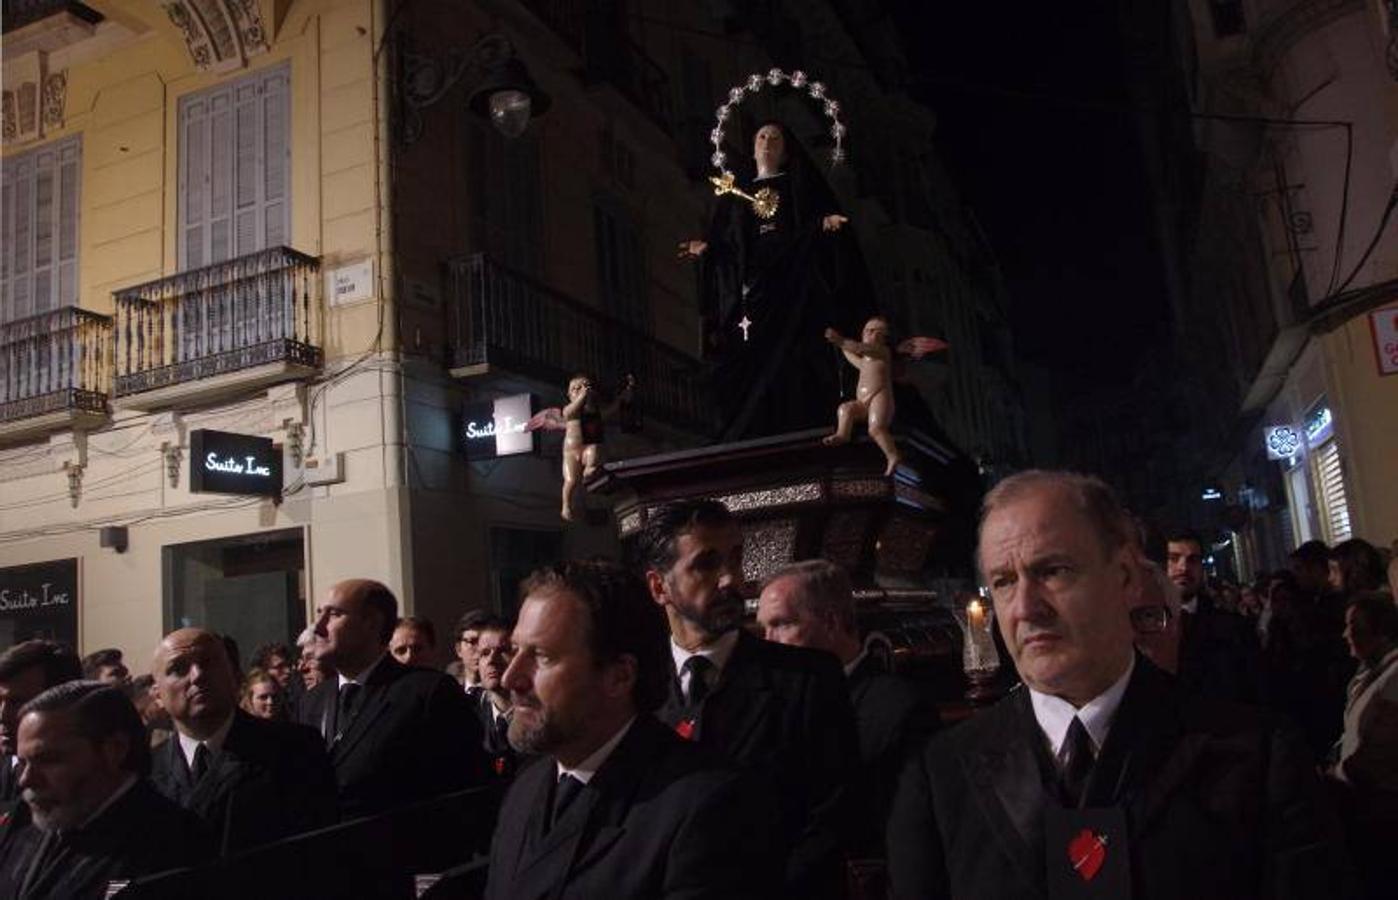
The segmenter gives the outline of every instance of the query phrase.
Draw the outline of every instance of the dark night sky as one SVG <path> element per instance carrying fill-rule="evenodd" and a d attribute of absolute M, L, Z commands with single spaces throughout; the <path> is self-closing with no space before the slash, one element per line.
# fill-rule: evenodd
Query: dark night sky
<path fill-rule="evenodd" d="M 1166 299 L 1150 214 L 1150 200 L 1124 78 L 1122 41 L 1112 0 L 1079 0 L 1070 3 L 956 4 L 901 0 L 890 7 L 900 22 L 914 74 L 914 94 L 938 113 L 938 150 L 988 236 L 1007 280 L 1017 356 L 1052 368 L 1119 380 L 1138 361 L 1143 343 L 1154 343 L 1165 335 Z M 1084 106 L 1123 107 L 1121 112 Z"/>

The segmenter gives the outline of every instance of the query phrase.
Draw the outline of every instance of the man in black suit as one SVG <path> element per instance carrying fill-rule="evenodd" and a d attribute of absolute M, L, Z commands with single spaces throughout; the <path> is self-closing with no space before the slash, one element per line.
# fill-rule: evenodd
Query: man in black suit
<path fill-rule="evenodd" d="M 18 750 L 23 766 L 20 782 L 25 801 L 6 814 L 0 828 L 0 897 L 23 899 L 99 900 L 105 896 L 109 880 L 124 880 L 202 862 L 208 849 L 202 825 L 196 818 L 157 793 L 143 777 L 150 766 L 146 732 L 137 712 L 120 688 L 97 682 L 71 681 L 45 691 L 24 707 L 18 731 Z"/>
<path fill-rule="evenodd" d="M 545 898 L 763 898 L 772 896 L 780 880 L 780 856 L 773 846 L 770 804 L 763 789 L 680 738 L 649 715 L 665 697 L 669 675 L 664 621 L 637 577 L 612 563 L 565 562 L 535 573 L 523 586 L 524 599 L 513 635 L 517 650 L 504 678 L 515 706 L 508 737 L 522 751 L 543 756 L 522 771 L 507 795 L 491 847 L 487 900 L 541 900 Z"/>
<path fill-rule="evenodd" d="M 1264 672 L 1256 632 L 1250 621 L 1241 615 L 1221 608 L 1204 580 L 1202 538 L 1188 530 L 1171 533 L 1167 538 L 1166 573 L 1181 594 L 1180 644 L 1178 677 L 1185 690 L 1242 703 L 1255 704 L 1265 701 Z"/>
<path fill-rule="evenodd" d="M 317 730 L 326 742 L 335 771 L 341 817 L 347 819 L 376 813 L 482 784 L 485 770 L 482 729 L 459 686 L 442 672 L 403 666 L 386 652 L 397 618 L 397 600 L 386 586 L 371 580 L 349 580 L 335 584 L 318 611 L 313 644 L 317 657 L 336 672 L 307 695 L 300 711 L 301 722 Z"/>
<path fill-rule="evenodd" d="M 484 746 L 488 759 L 492 780 L 507 782 L 513 778 L 521 761 L 520 755 L 508 741 L 508 728 L 513 713 L 509 690 L 503 684 L 503 676 L 512 658 L 511 627 L 503 618 L 492 615 L 480 620 L 477 627 L 477 653 L 480 691 L 475 703 L 484 734 Z"/>
<path fill-rule="evenodd" d="M 888 673 L 866 650 L 858 632 L 852 588 L 846 571 L 826 559 L 813 559 L 789 565 L 767 578 L 760 595 L 757 618 L 768 641 L 827 651 L 842 665 L 856 718 L 860 752 L 858 777 L 853 780 L 854 800 L 866 818 L 855 834 L 857 852 L 862 856 L 883 858 L 885 825 L 899 771 L 909 750 L 920 747 L 940 723 L 935 703 L 915 682 Z"/>
<path fill-rule="evenodd" d="M 858 764 L 858 746 L 850 698 L 838 662 L 827 653 L 763 641 L 742 630 L 743 539 L 740 529 L 726 507 L 714 500 L 671 503 L 651 510 L 635 546 L 653 600 L 664 609 L 669 626 L 673 667 L 669 696 L 657 715 L 676 731 L 759 776 L 777 790 L 784 836 L 789 843 L 785 882 L 786 893 L 810 897 L 841 896 L 843 880 L 842 856 L 851 822 L 848 784 Z"/>
<path fill-rule="evenodd" d="M 1140 575 L 1128 520 L 1109 487 L 1093 477 L 1031 470 L 1004 479 L 984 499 L 978 560 L 991 591 L 1000 630 L 1024 686 L 975 718 L 934 738 L 904 771 L 889 825 L 889 861 L 895 898 L 961 897 L 1130 896 L 1134 898 L 1341 897 L 1352 887 L 1333 816 L 1299 739 L 1274 727 L 1262 711 L 1180 691 L 1173 679 L 1135 652 L 1128 606 Z"/>
<path fill-rule="evenodd" d="M 190 628 L 173 632 L 162 641 L 154 658 L 155 693 L 171 718 L 176 734 L 153 753 L 152 781 L 162 794 L 199 816 L 207 825 L 223 855 L 329 825 L 336 821 L 336 790 L 333 772 L 320 735 L 303 725 L 255 718 L 238 708 L 238 686 L 221 639 L 206 630 Z"/>
<path fill-rule="evenodd" d="M 0 803 L 15 801 L 19 795 L 16 748 L 20 711 L 24 705 L 51 686 L 82 678 L 81 664 L 75 653 L 64 645 L 49 640 L 31 640 L 9 647 L 0 657 Z"/>

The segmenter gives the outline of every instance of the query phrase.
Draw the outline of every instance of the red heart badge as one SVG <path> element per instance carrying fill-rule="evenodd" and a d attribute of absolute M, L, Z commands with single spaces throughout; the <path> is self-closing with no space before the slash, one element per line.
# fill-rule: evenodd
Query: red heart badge
<path fill-rule="evenodd" d="M 493 761 L 493 768 L 496 774 L 503 776 L 507 763 L 505 756 L 498 756 Z"/>
<path fill-rule="evenodd" d="M 678 722 L 675 726 L 676 733 L 685 740 L 694 740 L 695 720 L 691 719 L 685 719 Z"/>
<path fill-rule="evenodd" d="M 1106 858 L 1107 837 L 1084 828 L 1070 840 L 1067 848 L 1068 858 L 1075 872 L 1085 881 L 1091 881 L 1100 870 Z"/>

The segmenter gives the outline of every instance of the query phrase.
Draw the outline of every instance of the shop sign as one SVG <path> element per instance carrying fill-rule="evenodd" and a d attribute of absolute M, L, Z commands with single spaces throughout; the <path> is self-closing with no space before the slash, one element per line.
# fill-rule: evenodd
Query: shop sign
<path fill-rule="evenodd" d="M 1370 313 L 1370 322 L 1377 358 L 1379 375 L 1384 376 L 1398 373 L 1398 305 L 1376 310 Z"/>
<path fill-rule="evenodd" d="M 190 431 L 190 492 L 195 493 L 216 493 L 265 496 L 280 496 L 283 485 L 282 458 L 280 450 L 270 438 L 202 429 Z"/>
<path fill-rule="evenodd" d="M 1292 425 L 1267 426 L 1264 433 L 1268 460 L 1290 459 L 1300 451 L 1302 439 L 1299 429 Z"/>
<path fill-rule="evenodd" d="M 1308 447 L 1313 448 L 1318 446 L 1333 435 L 1333 415 L 1327 406 L 1322 406 L 1312 411 L 1306 419 L 1304 427 L 1306 439 Z"/>
<path fill-rule="evenodd" d="M 531 453 L 535 451 L 537 443 L 536 431 L 525 430 L 533 414 L 533 395 L 527 393 L 507 396 L 493 400 L 464 404 L 461 432 L 466 458 L 475 460 Z"/>
<path fill-rule="evenodd" d="M 77 648 L 78 559 L 74 558 L 4 568 L 0 568 L 0 647 L 7 647 L 22 641 L 41 638 L 58 641 Z"/>

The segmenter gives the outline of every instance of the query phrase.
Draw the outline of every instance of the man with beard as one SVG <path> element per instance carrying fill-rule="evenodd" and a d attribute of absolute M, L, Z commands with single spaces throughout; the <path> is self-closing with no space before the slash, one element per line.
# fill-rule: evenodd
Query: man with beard
<path fill-rule="evenodd" d="M 15 801 L 19 795 L 16 748 L 20 711 L 24 705 L 51 686 L 82 678 L 81 664 L 76 655 L 64 645 L 45 640 L 31 640 L 12 646 L 0 655 L 0 804 Z"/>
<path fill-rule="evenodd" d="M 18 750 L 23 766 L 20 782 L 25 802 L 0 825 L 0 897 L 27 899 L 99 900 L 106 895 L 108 883 L 195 864 L 206 856 L 204 833 L 199 820 L 156 792 L 143 777 L 150 765 L 144 725 L 121 688 L 91 681 L 71 681 L 45 691 L 25 706 L 19 723 Z"/>
<path fill-rule="evenodd" d="M 649 714 L 664 700 L 669 674 L 664 621 L 637 577 L 614 564 L 603 562 L 564 562 L 534 573 L 523 585 L 524 599 L 512 638 L 517 651 L 503 678 L 515 705 L 508 738 L 520 750 L 545 757 L 522 771 L 506 797 L 491 847 L 487 900 L 541 900 L 545 898 L 763 898 L 772 896 L 780 879 L 767 797 L 761 785 L 753 783 L 678 737 Z"/>
<path fill-rule="evenodd" d="M 223 855 L 328 825 L 336 820 L 336 788 L 328 757 L 316 732 L 302 725 L 259 719 L 238 708 L 239 688 L 222 642 L 211 632 L 191 627 L 170 633 L 159 645 L 152 666 L 156 694 L 172 720 L 176 734 L 153 754 L 152 781 L 162 794 L 199 816 L 212 832 Z"/>
<path fill-rule="evenodd" d="M 669 696 L 657 715 L 681 735 L 752 771 L 775 789 L 788 849 L 784 888 L 788 894 L 815 897 L 841 896 L 843 880 L 841 860 L 850 810 L 847 785 L 858 764 L 858 744 L 850 697 L 839 662 L 826 652 L 765 642 L 742 630 L 743 537 L 737 523 L 723 504 L 708 499 L 670 503 L 651 510 L 634 547 L 652 599 L 663 608 L 669 625 L 673 667 Z"/>
<path fill-rule="evenodd" d="M 1176 531 L 1167 537 L 1166 574 L 1181 593 L 1180 643 L 1178 676 L 1185 690 L 1244 703 L 1256 704 L 1264 701 L 1263 672 L 1255 629 L 1245 617 L 1221 608 L 1204 581 L 1202 538 L 1190 531 Z"/>
<path fill-rule="evenodd" d="M 1180 690 L 1178 683 L 1133 649 L 1132 604 L 1142 574 L 1132 524 L 1109 486 L 1095 478 L 1065 472 L 1025 471 L 1000 481 L 983 501 L 977 558 L 994 603 L 995 619 L 1023 686 L 971 719 L 931 740 L 903 771 L 889 826 L 889 865 L 895 898 L 986 897 L 1277 898 L 1345 897 L 1352 887 L 1334 815 L 1298 737 L 1259 710 Z"/>

